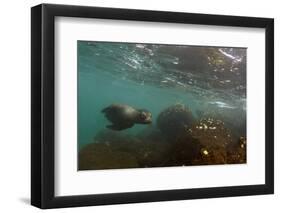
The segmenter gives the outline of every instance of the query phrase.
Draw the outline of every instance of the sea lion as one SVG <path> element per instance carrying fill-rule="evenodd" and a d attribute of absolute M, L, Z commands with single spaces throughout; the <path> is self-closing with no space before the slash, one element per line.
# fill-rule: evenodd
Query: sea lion
<path fill-rule="evenodd" d="M 148 111 L 144 109 L 136 109 L 128 105 L 120 104 L 113 104 L 103 109 L 101 112 L 105 114 L 105 116 L 108 120 L 112 122 L 112 124 L 106 127 L 112 130 L 123 130 L 129 128 L 130 128 L 135 124 L 148 124 L 152 122 L 152 114 Z"/>

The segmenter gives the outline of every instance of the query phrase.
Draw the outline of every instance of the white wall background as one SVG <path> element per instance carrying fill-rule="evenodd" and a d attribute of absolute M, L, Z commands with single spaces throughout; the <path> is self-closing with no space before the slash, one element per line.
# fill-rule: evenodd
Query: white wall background
<path fill-rule="evenodd" d="M 21 1 L 12 0 L 1 2 L 0 22 L 1 26 L 0 38 L 0 70 L 1 74 L 0 81 L 0 125 L 1 129 L 0 163 L 1 167 L 0 184 L 0 212 L 39 212 L 40 210 L 29 205 L 30 189 L 30 7 L 43 2 L 37 0 Z M 281 52 L 280 40 L 281 36 L 281 17 L 279 1 L 275 0 L 252 1 L 238 0 L 233 1 L 217 0 L 198 0 L 194 1 L 180 0 L 167 1 L 161 0 L 143 0 L 139 1 L 125 0 L 121 1 L 107 0 L 82 0 L 78 1 L 72 0 L 45 0 L 44 3 L 70 4 L 95 6 L 118 7 L 157 10 L 164 10 L 201 13 L 268 17 L 275 18 L 275 107 L 275 182 L 275 195 L 257 196 L 229 198 L 209 199 L 138 204 L 114 205 L 108 206 L 90 207 L 50 210 L 52 212 L 124 212 L 148 212 L 152 210 L 158 212 L 193 212 L 252 212 L 256 211 L 263 212 L 281 209 L 281 147 L 280 143 L 281 137 L 281 116 L 281 88 L 280 84 L 281 80 L 280 70 L 281 66 L 279 59 Z"/>

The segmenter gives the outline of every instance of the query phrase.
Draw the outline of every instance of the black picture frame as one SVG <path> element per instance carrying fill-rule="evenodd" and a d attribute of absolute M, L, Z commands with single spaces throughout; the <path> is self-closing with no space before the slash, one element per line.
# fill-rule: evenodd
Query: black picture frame
<path fill-rule="evenodd" d="M 31 103 L 31 181 L 31 204 L 42 209 L 51 208 L 70 207 L 128 203 L 162 201 L 203 198 L 215 198 L 220 197 L 270 194 L 274 193 L 274 20 L 269 18 L 244 17 L 171 12 L 122 9 L 95 7 L 42 4 L 31 8 Z M 54 135 L 55 109 L 54 60 L 54 21 L 57 16 L 69 17 L 92 18 L 154 22 L 210 25 L 258 28 L 264 28 L 266 33 L 265 66 L 266 103 L 265 154 L 265 184 L 255 185 L 215 187 L 211 188 L 185 189 L 154 191 L 120 193 L 64 196 L 56 197 L 54 194 L 55 184 L 54 180 L 55 176 L 54 163 Z"/>

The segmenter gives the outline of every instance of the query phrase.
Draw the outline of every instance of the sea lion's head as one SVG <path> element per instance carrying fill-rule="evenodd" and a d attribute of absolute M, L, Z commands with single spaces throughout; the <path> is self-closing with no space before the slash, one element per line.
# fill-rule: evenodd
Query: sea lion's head
<path fill-rule="evenodd" d="M 136 123 L 144 124 L 148 124 L 152 123 L 152 114 L 148 111 L 144 109 L 141 109 L 137 111 L 139 112 L 137 117 L 136 119 Z"/>

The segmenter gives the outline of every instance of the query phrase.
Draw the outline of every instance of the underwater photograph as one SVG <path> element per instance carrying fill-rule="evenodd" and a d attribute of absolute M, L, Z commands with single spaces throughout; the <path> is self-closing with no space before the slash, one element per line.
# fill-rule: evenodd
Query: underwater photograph
<path fill-rule="evenodd" d="M 78 109 L 78 136 L 77 140 L 78 154 L 78 171 L 85 170 L 118 169 L 184 166 L 246 164 L 247 135 L 246 130 L 246 90 L 247 48 L 239 47 L 198 46 L 186 45 L 86 41 L 77 41 Z"/>

